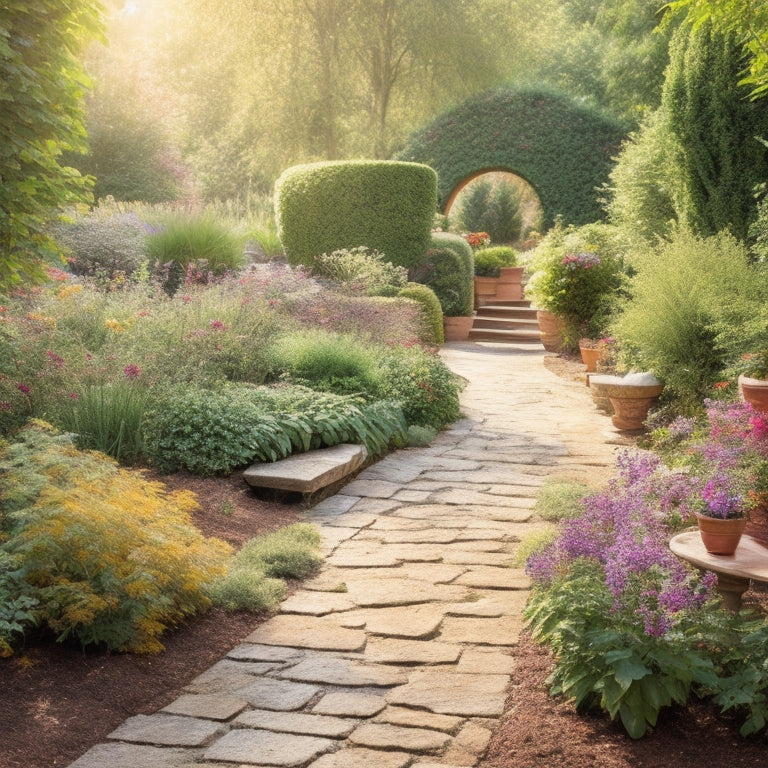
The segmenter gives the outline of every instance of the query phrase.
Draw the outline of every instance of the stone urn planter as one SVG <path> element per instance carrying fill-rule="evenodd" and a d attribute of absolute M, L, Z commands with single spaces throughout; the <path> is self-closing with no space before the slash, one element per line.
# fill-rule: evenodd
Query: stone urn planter
<path fill-rule="evenodd" d="M 737 548 L 746 526 L 746 518 L 742 517 L 736 518 L 715 518 L 703 515 L 697 514 L 696 519 L 703 545 L 708 553 L 716 555 L 733 555 Z"/>
<path fill-rule="evenodd" d="M 444 339 L 446 342 L 451 341 L 465 341 L 469 339 L 469 334 L 473 324 L 474 316 L 443 316 L 444 334 Z"/>
<path fill-rule="evenodd" d="M 555 352 L 560 350 L 563 345 L 563 325 L 560 318 L 548 310 L 537 310 L 537 319 L 541 335 L 541 342 L 547 351 Z"/>
<path fill-rule="evenodd" d="M 756 379 L 741 374 L 738 378 L 738 388 L 740 396 L 743 400 L 750 404 L 757 410 L 763 412 L 768 412 L 768 380 Z"/>
<path fill-rule="evenodd" d="M 597 364 L 602 354 L 602 350 L 596 347 L 586 346 L 580 343 L 579 348 L 582 361 L 586 367 L 586 372 L 589 373 L 596 372 L 597 368 Z"/>
<path fill-rule="evenodd" d="M 621 377 L 605 374 L 592 374 L 587 377 L 587 383 L 595 405 L 597 409 L 606 414 L 612 416 L 614 413 L 614 409 L 608 396 L 606 389 L 609 384 L 621 381 Z"/>
<path fill-rule="evenodd" d="M 629 374 L 606 384 L 604 390 L 615 410 L 611 420 L 616 428 L 623 431 L 639 432 L 645 429 L 644 423 L 651 407 L 656 401 L 663 389 L 663 384 L 656 379 L 651 373 Z"/>
<path fill-rule="evenodd" d="M 496 301 L 520 301 L 523 297 L 523 287 L 522 283 L 523 277 L 524 267 L 520 266 L 509 266 L 499 268 L 499 276 L 496 288 Z"/>

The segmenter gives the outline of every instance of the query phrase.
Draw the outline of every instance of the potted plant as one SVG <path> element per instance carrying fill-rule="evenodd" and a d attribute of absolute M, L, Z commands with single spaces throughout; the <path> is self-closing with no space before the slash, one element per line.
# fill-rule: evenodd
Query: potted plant
<path fill-rule="evenodd" d="M 548 334 L 549 330 L 541 325 L 542 320 L 551 326 L 551 318 L 545 312 L 558 318 L 563 346 L 576 350 L 580 338 L 598 338 L 603 335 L 614 298 L 625 282 L 623 258 L 607 230 L 599 225 L 588 225 L 579 229 L 556 226 L 533 252 L 528 265 L 530 276 L 525 288 L 525 294 L 542 314 L 540 318 L 541 333 Z"/>
<path fill-rule="evenodd" d="M 703 545 L 709 554 L 722 555 L 732 555 L 736 550 L 747 523 L 748 512 L 754 504 L 754 496 L 745 490 L 743 482 L 736 474 L 720 470 L 714 472 L 706 479 L 700 495 L 700 501 L 695 514 Z"/>
<path fill-rule="evenodd" d="M 609 337 L 604 337 L 597 339 L 584 337 L 579 340 L 579 348 L 582 360 L 586 368 L 586 373 L 592 373 L 597 371 L 599 362 L 610 354 L 613 339 Z"/>
<path fill-rule="evenodd" d="M 618 429 L 624 431 L 637 432 L 645 430 L 645 421 L 651 407 L 657 400 L 663 389 L 664 385 L 655 378 L 651 372 L 636 373 L 632 372 L 622 377 L 616 376 L 598 377 L 605 379 L 603 389 L 613 408 L 612 423 Z"/>
<path fill-rule="evenodd" d="M 738 389 L 741 399 L 749 403 L 757 410 L 768 413 L 768 348 L 760 352 L 744 355 L 738 367 Z"/>

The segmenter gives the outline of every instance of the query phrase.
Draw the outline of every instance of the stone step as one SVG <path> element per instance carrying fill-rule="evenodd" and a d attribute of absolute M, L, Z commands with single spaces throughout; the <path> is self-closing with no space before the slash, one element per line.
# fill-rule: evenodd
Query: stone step
<path fill-rule="evenodd" d="M 537 310 L 529 307 L 520 307 L 505 305 L 484 304 L 477 309 L 477 314 L 488 317 L 495 317 L 516 318 L 529 320 L 533 322 L 537 322 Z"/>
<path fill-rule="evenodd" d="M 530 330 L 539 331 L 539 326 L 537 321 L 529 319 L 521 318 L 498 316 L 487 316 L 483 313 L 475 316 L 473 323 L 473 329 L 477 329 L 518 330 Z"/>
<path fill-rule="evenodd" d="M 509 330 L 486 328 L 473 328 L 469 334 L 469 339 L 473 341 L 491 341 L 511 343 L 527 343 L 540 345 L 541 343 L 539 330 L 525 329 Z"/>
<path fill-rule="evenodd" d="M 273 462 L 257 462 L 243 472 L 245 481 L 253 487 L 298 492 L 305 494 L 311 494 L 340 480 L 357 470 L 367 458 L 367 451 L 363 445 L 342 444 L 332 447 L 313 450 L 304 453 L 294 454 L 284 459 Z"/>

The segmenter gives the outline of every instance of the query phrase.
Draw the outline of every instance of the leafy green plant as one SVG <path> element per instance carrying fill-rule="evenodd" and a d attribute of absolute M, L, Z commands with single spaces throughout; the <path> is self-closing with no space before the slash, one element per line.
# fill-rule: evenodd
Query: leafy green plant
<path fill-rule="evenodd" d="M 362 245 L 356 248 L 337 250 L 329 254 L 324 253 L 315 257 L 312 266 L 312 273 L 337 283 L 343 290 L 370 296 L 393 296 L 407 283 L 407 269 L 396 266 L 387 261 L 383 254 Z"/>
<path fill-rule="evenodd" d="M 248 541 L 235 556 L 225 577 L 210 586 L 209 593 L 214 603 L 228 610 L 266 610 L 275 606 L 285 595 L 287 588 L 284 580 L 305 578 L 317 570 L 322 560 L 319 550 L 320 538 L 316 529 L 307 523 L 296 523 Z"/>
<path fill-rule="evenodd" d="M 461 259 L 452 249 L 446 248 L 433 249 L 426 251 L 425 259 L 420 268 L 411 274 L 412 278 L 430 288 L 437 296 L 440 302 L 443 316 L 468 316 L 472 314 L 472 304 L 467 301 L 466 280 L 464 279 Z"/>
<path fill-rule="evenodd" d="M 400 404 L 407 425 L 417 425 L 441 430 L 458 419 L 460 415 L 459 393 L 464 385 L 463 380 L 448 369 L 437 354 L 419 347 L 393 351 L 382 359 L 383 381 L 381 396 Z"/>
<path fill-rule="evenodd" d="M 518 261 L 517 257 L 517 253 L 512 247 L 498 246 L 477 249 L 474 254 L 474 270 L 475 276 L 481 276 L 498 277 L 500 268 L 508 266 L 516 266 Z"/>
<path fill-rule="evenodd" d="M 385 254 L 393 264 L 410 268 L 419 262 L 428 246 L 433 215 L 436 207 L 436 174 L 430 167 L 422 164 L 372 160 L 325 162 L 296 166 L 285 170 L 275 184 L 275 203 L 278 231 L 290 263 L 310 266 L 315 256 L 341 249 L 365 246 Z"/>
<path fill-rule="evenodd" d="M 418 302 L 421 310 L 421 316 L 425 330 L 420 336 L 421 340 L 427 343 L 442 345 L 444 341 L 444 329 L 442 319 L 443 315 L 440 302 L 433 290 L 427 286 L 416 283 L 409 283 L 398 292 L 398 296 Z"/>
<path fill-rule="evenodd" d="M 370 399 L 381 389 L 376 349 L 368 345 L 362 344 L 352 336 L 315 331 L 302 331 L 281 337 L 270 347 L 269 356 L 271 367 L 280 373 L 281 378 L 320 390 L 344 394 L 358 394 Z"/>
<path fill-rule="evenodd" d="M 213 390 L 187 385 L 165 391 L 148 411 L 144 431 L 145 453 L 153 465 L 168 473 L 183 468 L 200 475 L 227 473 L 256 461 L 274 461 L 300 451 L 348 442 L 365 444 L 371 455 L 383 453 L 394 439 L 401 438 L 405 430 L 400 409 L 391 402 L 378 402 L 365 405 L 355 398 L 316 392 L 303 387 L 286 387 L 270 388 L 235 383 Z"/>
<path fill-rule="evenodd" d="M 556 522 L 566 518 L 575 516 L 583 511 L 583 499 L 589 494 L 589 488 L 582 483 L 562 480 L 555 477 L 546 481 L 537 494 L 534 510 L 545 520 Z"/>
<path fill-rule="evenodd" d="M 652 370 L 657 378 L 665 382 L 663 399 L 673 405 L 677 412 L 690 414 L 700 410 L 702 401 L 711 391 L 713 385 L 725 375 L 724 370 L 744 353 L 754 351 L 751 345 L 765 330 L 761 325 L 765 280 L 759 271 L 749 264 L 745 247 L 726 233 L 709 238 L 700 238 L 685 230 L 678 230 L 669 241 L 635 259 L 636 274 L 629 285 L 630 298 L 623 302 L 611 328 L 611 333 L 619 342 L 625 365 L 641 370 Z"/>
<path fill-rule="evenodd" d="M 526 296 L 532 299 L 538 308 L 548 310 L 562 319 L 564 326 L 564 342 L 574 349 L 581 337 L 602 337 L 614 304 L 618 299 L 625 280 L 625 267 L 621 249 L 622 244 L 618 230 L 605 225 L 593 224 L 579 228 L 555 226 L 535 249 L 528 266 L 532 274 L 526 288 Z"/>
<path fill-rule="evenodd" d="M 30 610 L 40 623 L 56 633 L 59 640 L 74 638 L 84 645 L 103 645 L 109 649 L 151 653 L 162 648 L 158 638 L 165 628 L 210 605 L 204 587 L 224 574 L 230 551 L 225 542 L 204 538 L 192 525 L 188 514 L 197 504 L 189 492 L 168 492 L 159 484 L 145 481 L 141 475 L 120 469 L 103 455 L 76 450 L 70 436 L 57 434 L 47 426 L 36 422 L 0 449 L 0 500 L 3 541 L 0 548 L 13 565 L 13 580 L 3 579 L 3 588 L 18 585 L 20 594 L 5 596 L 16 601 L 16 612 Z"/>

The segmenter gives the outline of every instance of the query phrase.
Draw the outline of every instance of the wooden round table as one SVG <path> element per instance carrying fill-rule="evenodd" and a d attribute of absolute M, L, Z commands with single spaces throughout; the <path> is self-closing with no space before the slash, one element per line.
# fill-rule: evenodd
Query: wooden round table
<path fill-rule="evenodd" d="M 678 534 L 671 539 L 669 545 L 672 552 L 680 558 L 689 562 L 701 569 L 713 572 L 717 575 L 718 581 L 717 591 L 722 595 L 724 606 L 734 611 L 740 610 L 743 593 L 749 588 L 751 581 L 768 582 L 768 549 L 748 535 L 743 535 L 736 551 L 733 555 L 714 555 L 707 552 L 704 547 L 698 529 Z"/>

